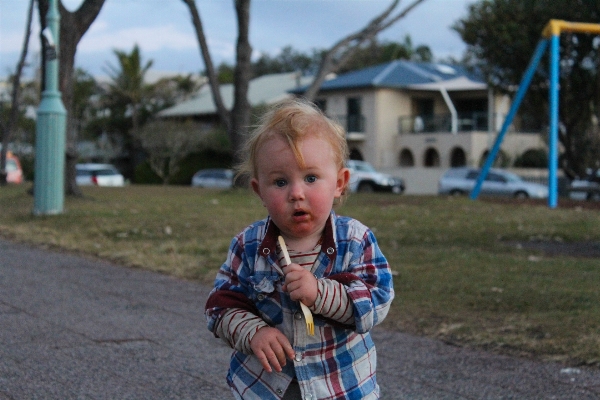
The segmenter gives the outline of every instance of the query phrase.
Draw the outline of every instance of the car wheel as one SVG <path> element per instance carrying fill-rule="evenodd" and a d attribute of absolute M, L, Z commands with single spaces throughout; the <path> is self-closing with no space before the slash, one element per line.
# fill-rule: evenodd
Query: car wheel
<path fill-rule="evenodd" d="M 526 192 L 520 191 L 519 191 L 515 193 L 514 198 L 517 199 L 525 199 L 529 198 L 529 196 Z"/>
<path fill-rule="evenodd" d="M 460 196 L 464 194 L 463 191 L 462 191 L 458 189 L 453 189 L 448 193 L 452 196 Z"/>
<path fill-rule="evenodd" d="M 600 192 L 590 192 L 587 197 L 588 200 L 591 201 L 600 201 Z"/>
<path fill-rule="evenodd" d="M 392 187 L 392 193 L 397 194 L 402 194 L 403 192 L 403 188 L 400 186 L 396 186 Z"/>
<path fill-rule="evenodd" d="M 358 186 L 357 191 L 360 192 L 365 193 L 369 193 L 374 192 L 374 188 L 372 184 L 367 182 L 361 182 Z"/>

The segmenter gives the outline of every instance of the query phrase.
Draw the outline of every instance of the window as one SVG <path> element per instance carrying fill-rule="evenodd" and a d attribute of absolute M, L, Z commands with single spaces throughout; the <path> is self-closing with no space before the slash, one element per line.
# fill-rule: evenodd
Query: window
<path fill-rule="evenodd" d="M 362 103 L 361 98 L 347 98 L 347 132 L 363 132 L 364 130 L 363 122 L 362 117 Z"/>
<path fill-rule="evenodd" d="M 424 166 L 427 167 L 439 167 L 440 165 L 440 160 L 439 153 L 433 148 L 428 148 L 425 153 L 424 158 Z"/>
<path fill-rule="evenodd" d="M 414 160 L 413 153 L 408 149 L 403 149 L 400 154 L 399 162 L 400 166 L 405 167 L 413 167 L 414 165 Z"/>
<path fill-rule="evenodd" d="M 314 101 L 314 104 L 324 113 L 326 113 L 327 109 L 327 101 L 324 99 L 318 99 Z"/>
<path fill-rule="evenodd" d="M 465 151 L 461 148 L 460 147 L 456 147 L 452 149 L 451 153 L 451 157 L 450 166 L 453 167 L 461 167 L 466 165 L 466 155 Z"/>

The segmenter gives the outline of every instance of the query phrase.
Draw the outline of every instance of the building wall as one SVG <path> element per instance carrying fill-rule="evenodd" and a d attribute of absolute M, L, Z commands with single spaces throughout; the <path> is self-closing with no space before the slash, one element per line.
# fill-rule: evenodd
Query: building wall
<path fill-rule="evenodd" d="M 347 112 L 347 99 L 354 97 L 361 98 L 361 112 L 365 119 L 365 128 L 363 133 L 351 133 L 348 140 L 350 148 L 359 151 L 363 159 L 369 162 L 379 169 L 400 169 L 400 154 L 405 148 L 410 151 L 414 160 L 414 169 L 437 168 L 444 170 L 452 166 L 451 160 L 454 149 L 460 149 L 464 152 L 466 165 L 475 166 L 479 165 L 485 153 L 491 149 L 496 138 L 496 134 L 504 122 L 504 118 L 510 107 L 510 100 L 505 96 L 496 96 L 486 97 L 496 116 L 499 116 L 495 122 L 497 130 L 482 132 L 483 131 L 450 133 L 409 133 L 399 134 L 399 118 L 414 115 L 416 93 L 390 89 L 355 89 L 323 94 L 319 98 L 327 101 L 327 114 L 332 117 L 341 117 L 340 121 L 344 123 Z M 501 146 L 502 150 L 512 161 L 526 150 L 547 147 L 539 134 L 519 133 L 508 131 Z M 420 93 L 434 99 L 434 111 L 439 114 L 448 113 L 448 109 L 441 95 L 436 92 Z M 428 166 L 425 161 L 428 150 L 438 156 L 436 163 Z M 467 93 L 469 97 L 474 93 Z M 410 169 L 403 166 L 403 170 Z"/>
<path fill-rule="evenodd" d="M 376 97 L 375 130 L 377 139 L 376 152 L 375 157 L 369 160 L 376 168 L 380 168 L 398 165 L 399 156 L 399 152 L 395 151 L 395 144 L 398 133 L 398 120 L 400 115 L 409 115 L 412 105 L 410 97 L 404 93 L 393 90 L 386 89 L 377 91 Z"/>

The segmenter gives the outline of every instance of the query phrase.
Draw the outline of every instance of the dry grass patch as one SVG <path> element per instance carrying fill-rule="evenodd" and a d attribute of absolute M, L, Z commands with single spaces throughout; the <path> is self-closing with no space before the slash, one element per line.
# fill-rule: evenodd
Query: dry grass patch
<path fill-rule="evenodd" d="M 600 245 L 600 211 L 581 207 L 562 207 L 552 210 L 542 203 L 473 201 L 463 198 L 374 194 L 351 196 L 337 212 L 359 219 L 373 229 L 393 269 L 397 296 L 389 316 L 384 323 L 385 327 L 438 338 L 455 344 L 478 347 L 500 352 L 562 361 L 571 365 L 600 366 L 600 258 L 580 250 Z M 265 210 L 257 198 L 245 190 L 213 191 L 187 187 L 133 186 L 123 188 L 83 188 L 85 198 L 66 198 L 65 214 L 49 217 L 32 217 L 33 200 L 24 186 L 0 187 L 0 233 L 10 239 L 46 245 L 112 260 L 124 265 L 148 269 L 210 284 L 226 255 L 231 238 L 248 224 L 265 216 Z M 558 247 L 572 250 L 550 251 Z"/>

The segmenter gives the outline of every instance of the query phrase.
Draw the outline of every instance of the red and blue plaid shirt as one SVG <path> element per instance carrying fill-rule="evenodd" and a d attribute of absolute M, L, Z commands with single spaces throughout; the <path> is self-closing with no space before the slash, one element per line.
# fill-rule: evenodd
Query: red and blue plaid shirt
<path fill-rule="evenodd" d="M 304 399 L 379 399 L 379 387 L 376 381 L 376 350 L 369 331 L 385 318 L 394 295 L 391 271 L 371 230 L 356 220 L 339 216 L 332 211 L 325 227 L 320 253 L 317 257 L 313 271 L 317 279 L 329 279 L 342 283 L 353 308 L 354 319 L 351 325 L 344 325 L 318 314 L 314 314 L 315 336 L 308 335 L 298 302 L 294 302 L 281 288 L 283 280 L 277 269 L 277 244 L 278 229 L 269 218 L 252 224 L 232 240 L 226 261 L 221 267 L 206 305 L 206 314 L 209 330 L 215 333 L 221 314 L 233 308 L 241 309 L 260 317 L 269 325 L 277 328 L 287 336 L 295 351 L 295 359 L 287 363 L 281 372 L 266 372 L 253 354 L 236 350 L 232 355 L 227 381 L 237 399 L 281 399 L 293 378 L 298 380 Z"/>

